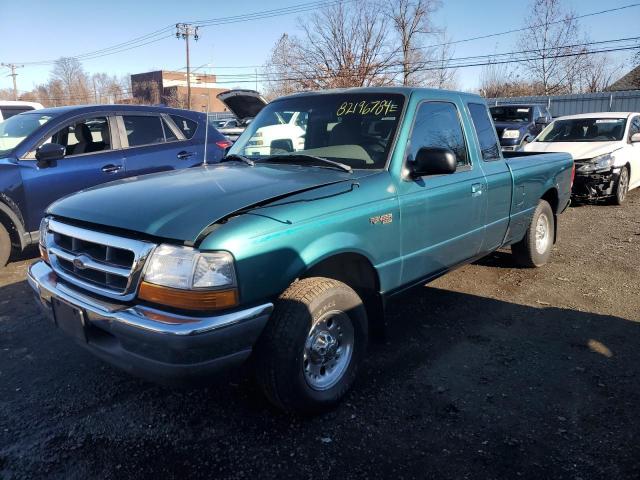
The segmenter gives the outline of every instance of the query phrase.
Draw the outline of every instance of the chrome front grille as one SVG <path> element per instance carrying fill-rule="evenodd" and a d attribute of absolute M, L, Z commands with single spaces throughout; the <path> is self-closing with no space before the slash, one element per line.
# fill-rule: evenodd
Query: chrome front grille
<path fill-rule="evenodd" d="M 130 300 L 135 296 L 146 259 L 156 245 L 152 243 L 103 233 L 74 226 L 49 218 L 46 225 L 45 244 L 53 270 L 63 279 L 91 292 L 117 299 Z"/>

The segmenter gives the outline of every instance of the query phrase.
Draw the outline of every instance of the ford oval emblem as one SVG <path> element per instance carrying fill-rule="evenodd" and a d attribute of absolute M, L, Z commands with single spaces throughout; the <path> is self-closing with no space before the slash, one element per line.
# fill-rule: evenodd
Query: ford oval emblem
<path fill-rule="evenodd" d="M 74 259 L 73 262 L 74 267 L 78 269 L 83 270 L 87 267 L 86 266 L 84 259 L 82 257 L 78 257 Z"/>

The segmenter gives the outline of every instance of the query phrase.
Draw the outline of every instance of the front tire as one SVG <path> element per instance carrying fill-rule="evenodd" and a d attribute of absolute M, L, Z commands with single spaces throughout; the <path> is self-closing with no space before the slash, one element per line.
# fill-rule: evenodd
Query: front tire
<path fill-rule="evenodd" d="M 7 264 L 10 257 L 12 247 L 11 242 L 10 236 L 7 230 L 4 225 L 0 223 L 0 268 L 4 267 Z"/>
<path fill-rule="evenodd" d="M 532 220 L 524 237 L 521 241 L 512 245 L 512 253 L 517 264 L 523 267 L 530 268 L 535 268 L 543 266 L 548 262 L 551 252 L 555 235 L 555 225 L 553 212 L 549 203 L 544 200 L 540 200 L 536 209 L 534 212 Z"/>
<path fill-rule="evenodd" d="M 615 193 L 613 199 L 613 203 L 616 205 L 622 205 L 626 198 L 628 192 L 629 186 L 629 170 L 626 166 L 623 167 L 617 180 Z"/>
<path fill-rule="evenodd" d="M 355 291 L 342 282 L 322 277 L 313 277 L 294 282 L 276 301 L 274 312 L 256 346 L 256 369 L 257 381 L 268 399 L 276 406 L 288 412 L 307 414 L 321 413 L 336 406 L 353 384 L 360 364 L 365 355 L 368 335 L 366 311 L 362 301 Z"/>

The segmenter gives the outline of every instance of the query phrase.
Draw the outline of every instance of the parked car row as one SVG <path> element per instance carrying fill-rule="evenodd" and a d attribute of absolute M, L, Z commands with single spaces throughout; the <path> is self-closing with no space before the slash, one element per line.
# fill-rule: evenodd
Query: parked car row
<path fill-rule="evenodd" d="M 491 112 L 503 152 L 519 151 L 526 152 L 566 152 L 571 154 L 576 164 L 576 177 L 572 191 L 574 199 L 580 201 L 608 199 L 619 205 L 623 203 L 629 190 L 640 187 L 640 113 L 626 112 L 612 112 L 590 113 L 560 117 L 552 121 L 548 111 L 544 106 L 532 104 L 491 106 Z"/>

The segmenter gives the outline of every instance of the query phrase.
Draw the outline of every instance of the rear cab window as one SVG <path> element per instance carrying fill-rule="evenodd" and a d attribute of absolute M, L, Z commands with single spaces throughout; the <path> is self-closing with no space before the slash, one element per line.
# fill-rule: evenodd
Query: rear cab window
<path fill-rule="evenodd" d="M 490 119 L 488 110 L 485 105 L 478 103 L 468 103 L 468 107 L 479 144 L 483 160 L 488 161 L 499 160 L 501 157 L 500 152 L 500 148 L 497 137 L 495 128 Z"/>
<path fill-rule="evenodd" d="M 0 111 L 2 114 L 2 118 L 5 120 L 21 113 L 29 111 L 34 110 L 34 108 L 29 106 L 0 106 Z"/>

